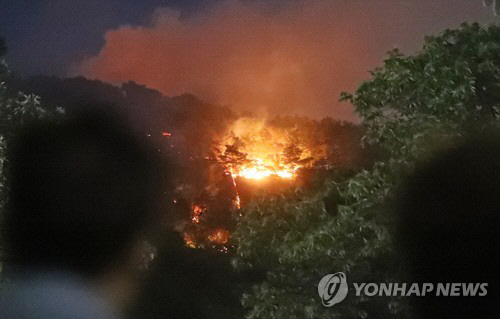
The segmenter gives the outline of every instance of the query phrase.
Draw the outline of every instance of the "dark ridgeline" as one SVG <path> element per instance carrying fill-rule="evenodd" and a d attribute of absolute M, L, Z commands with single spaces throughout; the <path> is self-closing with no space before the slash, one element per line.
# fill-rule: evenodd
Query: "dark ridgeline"
<path fill-rule="evenodd" d="M 45 105 L 62 107 L 70 113 L 87 105 L 111 105 L 121 110 L 128 116 L 130 121 L 139 132 L 151 134 L 152 138 L 162 140 L 161 133 L 165 130 L 169 130 L 172 135 L 172 139 L 178 143 L 177 147 L 187 146 L 182 153 L 189 153 L 195 150 L 201 152 L 210 149 L 213 136 L 225 131 L 229 122 L 235 118 L 235 114 L 227 108 L 206 103 L 189 94 L 173 97 L 164 96 L 159 92 L 133 82 L 129 82 L 116 86 L 96 80 L 89 80 L 83 77 L 61 79 L 56 77 L 42 76 L 35 76 L 24 80 L 12 79 L 10 85 L 11 89 L 37 94 L 42 97 Z"/>
<path fill-rule="evenodd" d="M 166 140 L 160 135 L 165 129 L 172 133 L 170 140 L 181 153 L 181 162 L 193 156 L 204 156 L 213 149 L 214 143 L 239 116 L 228 107 L 207 103 L 189 94 L 171 97 L 163 95 L 158 91 L 131 81 L 117 86 L 96 80 L 90 80 L 83 77 L 67 78 L 63 79 L 47 76 L 35 76 L 25 79 L 11 79 L 9 85 L 12 90 L 33 93 L 41 96 L 45 105 L 62 107 L 69 113 L 86 105 L 112 105 L 124 111 L 139 132 L 151 135 L 152 139 L 160 143 Z M 360 126 L 326 117 L 320 120 L 315 120 L 305 117 L 280 115 L 270 119 L 268 124 L 278 128 L 294 129 L 306 132 L 302 134 L 313 144 L 326 143 L 328 147 L 328 164 L 332 166 L 349 167 L 369 166 L 375 155 L 373 149 L 360 149 L 359 142 L 364 132 Z"/>

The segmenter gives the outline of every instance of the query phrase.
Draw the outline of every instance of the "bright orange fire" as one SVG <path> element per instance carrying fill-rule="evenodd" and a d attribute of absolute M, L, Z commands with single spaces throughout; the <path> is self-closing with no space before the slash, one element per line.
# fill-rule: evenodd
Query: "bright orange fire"
<path fill-rule="evenodd" d="M 288 179 L 292 179 L 295 175 L 296 170 L 300 167 L 297 165 L 290 165 L 278 167 L 277 168 L 271 163 L 266 165 L 263 159 L 257 158 L 249 164 L 244 164 L 235 171 L 237 172 L 231 172 L 233 178 L 238 177 L 243 177 L 243 178 L 259 180 L 272 176 L 276 176 L 282 178 Z"/>
<path fill-rule="evenodd" d="M 304 149 L 299 147 L 299 141 L 293 136 L 292 132 L 272 127 L 265 126 L 265 121 L 253 118 L 242 118 L 236 121 L 232 128 L 222 141 L 221 151 L 222 155 L 221 158 L 229 172 L 233 178 L 240 177 L 248 179 L 261 180 L 273 176 L 288 179 L 293 179 L 296 175 L 297 171 L 301 166 L 300 161 L 311 156 L 310 152 Z"/>

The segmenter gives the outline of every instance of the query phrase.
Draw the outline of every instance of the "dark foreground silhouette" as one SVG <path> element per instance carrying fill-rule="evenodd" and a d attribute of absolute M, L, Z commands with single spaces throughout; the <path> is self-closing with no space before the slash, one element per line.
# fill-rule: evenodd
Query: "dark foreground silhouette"
<path fill-rule="evenodd" d="M 416 169 L 403 191 L 398 209 L 399 217 L 398 239 L 410 276 L 409 281 L 424 283 L 487 283 L 487 295 L 471 297 L 459 296 L 451 297 L 431 296 L 413 298 L 411 301 L 418 318 L 500 318 L 499 276 L 500 258 L 500 135 L 495 131 L 487 134 L 473 137 L 446 151 Z"/>
<path fill-rule="evenodd" d="M 153 225 L 157 224 L 157 212 L 156 203 L 160 203 L 161 181 L 168 178 L 158 170 L 159 166 L 155 153 L 132 134 L 127 125 L 110 115 L 95 111 L 88 111 L 57 123 L 37 124 L 20 133 L 15 140 L 10 141 L 7 168 L 10 192 L 3 233 L 7 251 L 4 257 L 7 270 L 0 297 L 0 318 L 118 318 L 133 298 L 142 277 L 141 264 L 144 244 Z"/>

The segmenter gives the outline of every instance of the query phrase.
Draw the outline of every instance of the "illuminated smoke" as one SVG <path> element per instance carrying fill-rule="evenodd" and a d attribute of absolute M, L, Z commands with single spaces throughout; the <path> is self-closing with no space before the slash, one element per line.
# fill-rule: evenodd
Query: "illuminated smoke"
<path fill-rule="evenodd" d="M 329 115 L 342 119 L 354 119 L 351 108 L 338 102 L 339 93 L 344 90 L 352 91 L 364 79 L 369 77 L 368 72 L 381 62 L 386 51 L 396 46 L 411 50 L 420 47 L 424 35 L 440 31 L 446 27 L 456 27 L 465 20 L 479 20 L 474 14 L 484 9 L 474 1 L 460 2 L 460 6 L 449 6 L 449 2 L 432 0 L 406 1 L 374 0 L 370 1 L 343 1 L 310 0 L 306 1 L 291 1 L 272 11 L 260 1 L 222 1 L 212 7 L 185 18 L 172 9 L 159 8 L 155 12 L 150 26 L 122 26 L 106 33 L 104 46 L 98 54 L 85 60 L 72 72 L 114 83 L 132 80 L 159 90 L 168 96 L 190 92 L 207 101 L 230 105 L 239 110 L 263 111 L 270 114 L 295 113 L 317 117 Z"/>

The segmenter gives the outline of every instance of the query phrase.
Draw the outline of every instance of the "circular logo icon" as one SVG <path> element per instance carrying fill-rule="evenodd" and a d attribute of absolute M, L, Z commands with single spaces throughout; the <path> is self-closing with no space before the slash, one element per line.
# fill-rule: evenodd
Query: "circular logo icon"
<path fill-rule="evenodd" d="M 318 293 L 322 300 L 322 304 L 326 307 L 330 307 L 344 300 L 346 296 L 348 291 L 348 287 L 347 283 L 346 276 L 343 272 L 338 272 L 334 274 L 329 274 L 323 277 L 320 281 L 318 285 Z"/>

